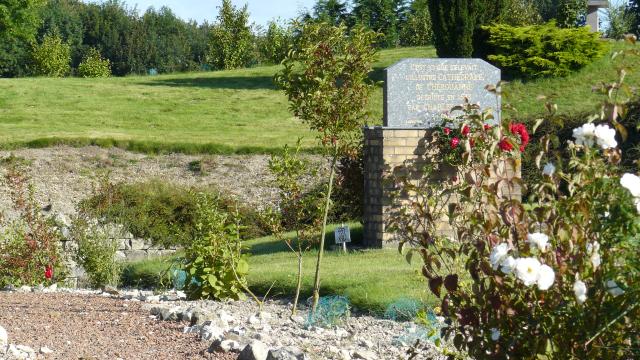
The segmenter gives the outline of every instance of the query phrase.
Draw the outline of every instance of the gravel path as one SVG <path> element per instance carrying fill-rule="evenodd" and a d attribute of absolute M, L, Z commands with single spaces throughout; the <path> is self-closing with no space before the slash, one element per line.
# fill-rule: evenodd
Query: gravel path
<path fill-rule="evenodd" d="M 211 359 L 227 360 L 235 358 L 229 355 L 211 354 L 206 352 L 209 343 L 199 340 L 195 334 L 181 334 L 185 324 L 174 322 L 163 322 L 150 315 L 148 310 L 143 310 L 140 303 L 123 301 L 99 296 L 68 294 L 18 293 L 0 293 L 0 324 L 8 331 L 10 343 L 30 346 L 37 351 L 44 346 L 54 351 L 43 359 Z"/>

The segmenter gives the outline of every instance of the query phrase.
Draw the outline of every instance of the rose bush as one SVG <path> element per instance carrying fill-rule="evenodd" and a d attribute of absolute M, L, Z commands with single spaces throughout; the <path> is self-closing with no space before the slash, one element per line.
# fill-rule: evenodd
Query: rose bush
<path fill-rule="evenodd" d="M 640 240 L 640 176 L 622 171 L 620 164 L 624 156 L 617 146 L 625 138 L 625 130 L 617 120 L 626 112 L 617 92 L 623 88 L 624 70 L 616 83 L 605 85 L 608 90 L 601 114 L 573 131 L 574 140 L 555 149 L 551 137 L 542 138 L 542 151 L 536 159 L 537 167 L 543 174 L 541 181 L 533 185 L 532 196 L 524 202 L 514 196 L 523 185 L 518 172 L 520 153 L 529 142 L 529 132 L 523 124 L 511 123 L 490 127 L 491 114 L 469 104 L 459 108 L 461 115 L 433 134 L 441 150 L 432 163 L 443 161 L 456 167 L 457 175 L 443 181 L 430 181 L 428 176 L 417 183 L 404 177 L 395 177 L 398 192 L 413 194 L 410 202 L 392 217 L 388 228 L 397 233 L 408 259 L 418 254 L 424 263 L 422 272 L 428 280 L 431 291 L 442 300 L 441 308 L 448 325 L 443 331 L 457 349 L 479 359 L 557 359 L 628 359 L 640 356 L 640 263 L 636 254 Z M 449 231 L 442 231 L 442 219 L 448 221 Z M 429 165 L 433 170 L 442 165 Z"/>

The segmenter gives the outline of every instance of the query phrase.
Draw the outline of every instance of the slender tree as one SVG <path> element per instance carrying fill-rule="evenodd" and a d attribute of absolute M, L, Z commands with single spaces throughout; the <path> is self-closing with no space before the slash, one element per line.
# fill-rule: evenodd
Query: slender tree
<path fill-rule="evenodd" d="M 217 22 L 212 31 L 209 47 L 209 61 L 215 68 L 222 69 L 231 69 L 243 67 L 250 63 L 253 37 L 249 23 L 249 16 L 247 4 L 239 9 L 234 6 L 230 0 L 223 0 L 222 6 L 219 9 L 219 13 L 217 18 Z"/>
<path fill-rule="evenodd" d="M 328 23 L 337 26 L 343 23 L 349 24 L 350 20 L 350 15 L 348 11 L 346 2 L 337 0 L 318 0 L 313 8 L 313 18 L 318 21 Z"/>

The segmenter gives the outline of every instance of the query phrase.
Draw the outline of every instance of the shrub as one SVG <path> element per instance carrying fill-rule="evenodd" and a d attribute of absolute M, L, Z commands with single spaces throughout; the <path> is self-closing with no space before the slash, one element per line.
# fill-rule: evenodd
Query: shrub
<path fill-rule="evenodd" d="M 87 274 L 90 285 L 95 288 L 101 288 L 107 285 L 117 286 L 120 278 L 121 266 L 117 261 L 116 254 L 118 247 L 117 241 L 110 239 L 110 235 L 101 228 L 95 224 L 91 224 L 89 219 L 81 215 L 74 219 L 70 228 L 70 240 L 75 241 L 77 246 L 74 256 L 75 261 L 84 269 Z"/>
<path fill-rule="evenodd" d="M 82 206 L 86 211 L 88 215 L 104 223 L 114 223 L 123 225 L 125 229 L 138 238 L 147 239 L 158 245 L 169 247 L 177 245 L 188 245 L 192 238 L 195 230 L 195 224 L 196 200 L 193 192 L 208 192 L 217 199 L 217 207 L 223 211 L 232 212 L 237 210 L 243 214 L 241 234 L 243 239 L 253 238 L 266 235 L 269 227 L 262 221 L 262 216 L 255 210 L 247 207 L 239 206 L 231 200 L 218 195 L 218 191 L 209 189 L 193 189 L 155 180 L 147 182 L 131 184 L 114 184 L 103 178 L 93 196 L 83 201 Z"/>
<path fill-rule="evenodd" d="M 248 272 L 248 264 L 242 252 L 242 246 L 239 233 L 240 227 L 238 213 L 233 216 L 220 210 L 217 205 L 219 201 L 214 197 L 198 192 L 195 196 L 196 200 L 194 236 L 191 243 L 185 252 L 185 269 L 187 273 L 186 285 L 186 292 L 190 299 L 241 299 L 245 297 L 243 291 L 246 287 L 246 276 Z"/>
<path fill-rule="evenodd" d="M 78 75 L 85 78 L 103 78 L 111 76 L 111 67 L 109 59 L 103 59 L 98 50 L 92 47 L 85 56 L 81 62 L 78 67 Z"/>
<path fill-rule="evenodd" d="M 442 299 L 441 309 L 449 325 L 444 331 L 458 349 L 477 359 L 513 358 L 524 359 L 556 359 L 636 358 L 638 354 L 640 324 L 636 320 L 640 314 L 639 291 L 640 265 L 636 256 L 640 241 L 640 177 L 627 172 L 620 164 L 625 155 L 618 147 L 618 142 L 626 132 L 619 120 L 621 114 L 626 114 L 627 104 L 619 92 L 626 87 L 623 72 L 615 83 L 600 85 L 599 90 L 608 94 L 600 114 L 591 118 L 599 123 L 587 123 L 572 130 L 572 141 L 553 149 L 551 136 L 544 138 L 535 164 L 544 177 L 534 185 L 530 202 L 524 203 L 512 195 L 523 184 L 517 172 L 507 170 L 519 167 L 521 146 L 527 142 L 526 130 L 521 124 L 506 124 L 490 129 L 483 126 L 491 117 L 467 104 L 457 126 L 465 136 L 460 142 L 462 151 L 443 140 L 439 149 L 447 163 L 457 168 L 459 175 L 446 181 L 413 183 L 400 180 L 398 191 L 410 191 L 415 195 L 407 207 L 419 210 L 413 213 L 400 212 L 390 224 L 402 238 L 401 249 L 409 245 L 407 260 L 417 253 L 424 264 L 423 273 L 433 294 Z M 442 233 L 438 225 L 443 218 L 448 220 L 452 232 Z M 493 171 L 497 174 L 493 181 L 488 177 Z M 640 56 L 636 49 L 628 53 Z"/>
<path fill-rule="evenodd" d="M 217 19 L 219 21 L 213 27 L 211 31 L 211 37 L 209 42 L 208 61 L 213 66 L 218 69 L 232 69 L 244 67 L 248 65 L 251 59 L 251 55 L 253 44 L 253 36 L 248 22 L 249 16 L 246 4 L 242 9 L 236 9 L 232 4 L 230 0 L 223 0 Z"/>
<path fill-rule="evenodd" d="M 41 44 L 34 45 L 32 53 L 35 75 L 38 75 L 52 77 L 64 77 L 70 72 L 71 54 L 71 50 L 70 45 L 62 41 L 60 37 L 56 35 L 45 36 Z"/>
<path fill-rule="evenodd" d="M 532 78 L 550 76 L 565 76 L 580 69 L 606 53 L 608 49 L 606 43 L 599 40 L 598 33 L 591 33 L 588 28 L 562 29 L 556 27 L 554 23 L 521 27 L 515 27 L 503 24 L 482 27 L 486 32 L 488 47 L 488 60 L 503 70 L 506 75 L 516 77 Z"/>
<path fill-rule="evenodd" d="M 19 215 L 17 219 L 8 222 L 4 217 L 0 221 L 0 225 L 3 229 L 0 240 L 0 287 L 9 284 L 16 286 L 25 285 L 32 285 L 55 282 L 59 279 L 64 279 L 66 270 L 60 255 L 60 241 L 62 237 L 53 219 L 45 217 L 41 212 L 41 207 L 34 199 L 35 189 L 21 170 L 16 166 L 8 166 L 5 177 L 6 183 L 10 191 L 13 208 Z"/>
<path fill-rule="evenodd" d="M 560 27 L 567 28 L 572 28 L 577 27 L 586 14 L 587 8 L 587 4 L 588 0 L 559 0 L 557 7 L 557 22 Z"/>
<path fill-rule="evenodd" d="M 274 21 L 269 21 L 267 30 L 264 34 L 258 41 L 258 48 L 261 58 L 266 60 L 268 62 L 275 64 L 279 64 L 287 55 L 293 43 L 293 32 L 292 28 L 280 24 Z"/>

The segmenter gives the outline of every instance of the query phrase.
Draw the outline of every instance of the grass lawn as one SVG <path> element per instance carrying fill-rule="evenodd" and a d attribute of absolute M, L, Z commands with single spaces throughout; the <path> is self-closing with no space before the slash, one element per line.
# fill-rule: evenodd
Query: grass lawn
<path fill-rule="evenodd" d="M 408 298 L 419 300 L 430 306 L 435 306 L 437 302 L 427 289 L 426 283 L 420 274 L 420 265 L 416 263 L 410 265 L 395 249 L 352 251 L 346 254 L 339 251 L 327 251 L 324 256 L 322 273 L 321 296 L 343 295 L 348 297 L 352 304 L 361 309 L 380 314 L 391 303 L 399 299 Z M 270 296 L 275 297 L 292 297 L 295 291 L 297 268 L 297 261 L 294 254 L 290 252 L 284 244 L 271 237 L 266 237 L 245 242 L 251 254 L 249 259 L 250 269 L 248 280 L 251 289 L 261 296 L 273 285 Z M 150 285 L 156 282 L 159 274 L 171 265 L 170 259 L 153 259 L 129 264 L 125 272 L 129 277 L 129 284 L 136 284 L 136 280 L 143 279 L 137 284 Z M 304 256 L 303 285 L 303 294 L 302 301 L 311 296 L 317 251 L 310 251 Z M 362 237 L 362 227 L 357 224 L 351 224 L 353 238 Z M 333 238 L 331 234 L 327 240 L 327 244 L 333 244 Z"/>
<path fill-rule="evenodd" d="M 285 96 L 273 86 L 272 79 L 279 67 L 268 66 L 242 70 L 101 79 L 72 78 L 58 79 L 42 78 L 0 79 L 0 146 L 7 148 L 21 146 L 41 147 L 59 143 L 78 145 L 94 144 L 106 146 L 115 146 L 143 152 L 177 151 L 188 153 L 270 153 L 278 150 L 286 143 L 293 144 L 299 136 L 305 137 L 304 145 L 308 149 L 315 148 L 315 140 L 304 124 L 290 114 Z M 562 114 L 592 110 L 599 95 L 591 93 L 591 86 L 600 82 L 613 80 L 616 75 L 608 56 L 568 77 L 525 82 L 515 81 L 506 87 L 510 96 L 508 100 L 520 110 L 520 116 L 530 118 L 542 112 L 542 105 L 535 96 L 558 94 L 562 96 L 558 101 Z M 381 81 L 384 68 L 403 58 L 412 57 L 436 57 L 433 47 L 403 48 L 381 51 L 372 78 Z M 378 124 L 382 116 L 382 87 L 377 87 L 371 103 L 371 110 Z M 628 75 L 629 84 L 640 83 L 640 71 Z M 619 49 L 624 45 L 617 43 L 614 48 Z"/>

